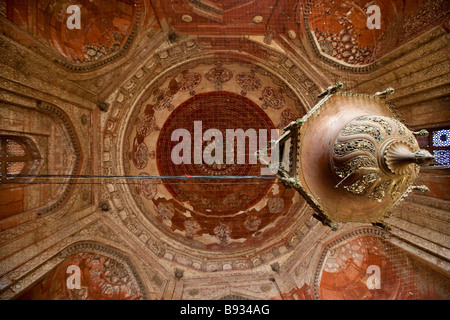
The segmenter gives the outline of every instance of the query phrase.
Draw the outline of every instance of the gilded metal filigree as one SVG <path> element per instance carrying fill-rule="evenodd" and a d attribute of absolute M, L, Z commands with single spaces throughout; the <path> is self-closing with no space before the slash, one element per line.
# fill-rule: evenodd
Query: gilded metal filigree
<path fill-rule="evenodd" d="M 355 182 L 353 184 L 346 186 L 344 186 L 345 189 L 350 192 L 356 194 L 363 194 L 373 183 L 377 181 L 377 179 L 381 176 L 377 173 L 373 172 L 364 175 Z"/>
<path fill-rule="evenodd" d="M 367 134 L 371 136 L 378 141 L 382 140 L 381 139 L 381 134 L 379 129 L 373 126 L 369 125 L 365 125 L 359 124 L 361 125 L 346 125 L 342 130 L 340 134 L 344 136 L 346 136 L 358 134 Z"/>
<path fill-rule="evenodd" d="M 392 199 L 396 199 L 399 194 L 401 187 L 405 181 L 405 179 L 400 179 L 396 182 L 394 183 L 390 193 Z"/>
<path fill-rule="evenodd" d="M 351 193 L 367 197 L 372 200 L 380 200 L 386 197 L 389 191 L 392 199 L 396 199 L 403 190 L 405 185 L 411 184 L 413 177 L 417 176 L 416 165 L 408 160 L 403 161 L 397 160 L 405 158 L 408 153 L 415 156 L 415 163 L 420 163 L 422 158 L 426 161 L 429 155 L 415 151 L 419 149 L 413 135 L 399 120 L 380 116 L 360 116 L 346 124 L 339 133 L 334 145 L 333 169 L 335 174 L 342 179 L 336 186 L 343 184 L 345 189 Z M 361 155 L 361 151 L 370 152 L 370 154 Z M 372 190 L 367 196 L 369 185 Z M 379 177 L 375 182 L 375 176 Z M 411 170 L 416 174 L 411 174 Z"/>
<path fill-rule="evenodd" d="M 389 229 L 382 221 L 390 211 L 411 189 L 411 185 L 418 173 L 416 167 L 432 158 L 430 154 L 420 151 L 418 143 L 400 117 L 393 113 L 385 100 L 387 94 L 392 93 L 392 89 L 371 96 L 359 93 L 344 93 L 332 87 L 320 95 L 323 99 L 303 117 L 301 126 L 292 122 L 284 128 L 285 132 L 279 142 L 286 144 L 289 136 L 293 131 L 298 139 L 296 151 L 296 171 L 291 175 L 280 169 L 278 175 L 286 187 L 296 189 L 317 212 L 315 217 L 335 231 L 339 222 L 367 222 Z M 321 133 L 320 139 L 316 137 L 317 132 Z"/>
<path fill-rule="evenodd" d="M 344 163 L 343 165 L 339 166 L 334 165 L 335 172 L 338 176 L 342 178 L 346 177 L 350 174 L 360 169 L 360 168 L 375 167 L 377 166 L 376 161 L 375 159 L 367 156 L 359 156 L 357 157 L 352 159 Z"/>
<path fill-rule="evenodd" d="M 355 120 L 360 121 L 368 121 L 377 123 L 381 125 L 389 136 L 390 135 L 393 133 L 392 126 L 385 120 L 380 117 L 370 116 L 361 116 L 363 117 L 359 117 Z"/>
<path fill-rule="evenodd" d="M 397 127 L 397 130 L 398 134 L 402 135 L 403 137 L 406 133 L 406 129 L 405 126 L 401 123 L 400 122 L 400 121 L 393 119 L 392 120 L 396 123 Z"/>
<path fill-rule="evenodd" d="M 383 199 L 386 195 L 388 190 L 392 183 L 392 180 L 390 179 L 384 181 L 376 187 L 374 189 L 369 196 L 370 199 L 377 200 Z"/>
<path fill-rule="evenodd" d="M 363 139 L 358 139 L 356 140 L 352 140 L 344 142 L 336 142 L 334 146 L 334 154 L 337 156 L 344 156 L 353 152 L 358 151 L 367 151 L 372 153 L 375 154 L 376 149 L 373 143 L 367 140 Z"/>

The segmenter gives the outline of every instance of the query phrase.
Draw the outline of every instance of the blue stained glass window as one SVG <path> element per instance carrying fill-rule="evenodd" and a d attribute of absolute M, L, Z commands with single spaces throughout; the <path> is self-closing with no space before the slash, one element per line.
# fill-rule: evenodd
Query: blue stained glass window
<path fill-rule="evenodd" d="M 445 130 L 433 131 L 433 146 L 436 147 L 449 147 L 450 145 L 450 129 L 443 129 Z"/>
<path fill-rule="evenodd" d="M 426 149 L 435 156 L 435 160 L 428 166 L 446 167 L 450 166 L 450 126 L 445 126 L 447 127 L 429 128 L 425 129 L 431 133 L 426 136 L 416 136 L 417 141 L 421 149 Z"/>
<path fill-rule="evenodd" d="M 444 166 L 450 165 L 450 150 L 433 150 L 434 155 L 435 157 L 435 161 L 439 163 L 441 165 L 446 165 Z"/>

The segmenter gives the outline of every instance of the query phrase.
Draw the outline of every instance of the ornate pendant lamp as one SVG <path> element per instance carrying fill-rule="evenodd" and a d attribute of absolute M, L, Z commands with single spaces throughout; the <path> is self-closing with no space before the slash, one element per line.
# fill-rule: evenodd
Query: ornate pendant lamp
<path fill-rule="evenodd" d="M 296 189 L 316 211 L 316 217 L 335 231 L 337 223 L 354 222 L 364 222 L 387 226 L 382 222 L 393 206 L 415 188 L 426 190 L 426 187 L 415 187 L 413 183 L 419 172 L 419 166 L 427 164 L 435 158 L 427 151 L 420 149 L 414 133 L 398 120 L 386 99 L 393 89 L 371 95 L 341 92 L 342 83 L 339 83 L 318 96 L 323 99 L 302 118 L 292 122 L 284 128 L 284 133 L 279 139 L 271 144 L 271 149 L 278 148 L 280 155 L 280 164 L 277 168 L 277 175 L 286 187 Z"/>

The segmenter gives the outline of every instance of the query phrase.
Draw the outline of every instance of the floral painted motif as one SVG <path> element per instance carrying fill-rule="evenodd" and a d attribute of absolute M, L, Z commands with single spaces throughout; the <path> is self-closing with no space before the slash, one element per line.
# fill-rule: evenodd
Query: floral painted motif
<path fill-rule="evenodd" d="M 130 153 L 132 161 L 137 169 L 141 169 L 145 168 L 148 162 L 148 160 L 150 156 L 148 149 L 145 143 L 144 142 L 140 143 L 138 143 L 136 137 L 134 140 L 132 152 Z"/>
<path fill-rule="evenodd" d="M 161 110 L 166 108 L 170 111 L 171 111 L 175 108 L 174 107 L 171 103 L 173 99 L 173 95 L 170 89 L 169 88 L 165 88 L 161 90 L 159 90 L 156 92 L 152 102 L 153 102 L 154 106 L 153 109 L 156 110 Z"/>
<path fill-rule="evenodd" d="M 282 212 L 284 209 L 284 200 L 281 198 L 271 198 L 268 200 L 268 204 L 269 212 L 273 214 Z"/>
<path fill-rule="evenodd" d="M 158 181 L 158 179 L 139 179 L 136 188 L 137 193 L 140 194 L 146 198 L 150 200 L 153 199 L 156 194 L 157 190 L 157 188 L 156 184 Z M 143 172 L 138 175 L 142 176 L 149 176 L 149 174 L 145 172 Z"/>
<path fill-rule="evenodd" d="M 206 79 L 210 82 L 216 85 L 216 90 L 221 90 L 223 84 L 227 82 L 233 78 L 233 74 L 231 70 L 228 69 L 221 66 L 216 66 L 208 71 L 205 76 Z"/>
<path fill-rule="evenodd" d="M 202 77 L 200 73 L 194 72 L 188 72 L 187 70 L 183 70 L 177 79 L 179 84 L 179 90 L 182 91 L 189 91 L 192 96 L 196 95 L 195 94 L 194 88 L 198 86 L 200 84 Z"/>
<path fill-rule="evenodd" d="M 261 223 L 261 219 L 254 215 L 250 215 L 252 216 L 248 216 L 244 223 L 245 228 L 250 231 L 256 231 L 259 227 Z"/>
<path fill-rule="evenodd" d="M 250 71 L 252 72 L 244 72 L 240 73 L 236 76 L 236 80 L 239 85 L 243 90 L 242 89 L 241 93 L 244 97 L 248 91 L 255 91 L 261 88 L 262 84 L 260 79 L 255 75 L 254 71 Z"/>
<path fill-rule="evenodd" d="M 236 208 L 241 206 L 245 203 L 249 201 L 249 198 L 247 194 L 240 192 L 242 193 L 232 193 L 226 196 L 223 200 L 223 205 L 227 208 L 231 209 Z"/>
<path fill-rule="evenodd" d="M 220 241 L 221 245 L 225 245 L 228 244 L 228 237 L 231 233 L 231 228 L 227 225 L 221 223 L 221 224 L 214 229 L 214 233 Z"/>
<path fill-rule="evenodd" d="M 138 136 L 144 137 L 148 136 L 150 133 L 159 129 L 156 124 L 156 120 L 153 114 L 147 114 L 145 113 L 139 117 L 138 118 L 136 122 L 136 131 Z"/>
<path fill-rule="evenodd" d="M 163 220 L 171 220 L 174 215 L 175 211 L 173 204 L 169 202 L 163 202 L 158 205 L 157 209 L 159 217 Z"/>
<path fill-rule="evenodd" d="M 281 114 L 281 119 L 280 123 L 277 127 L 277 128 L 282 129 L 286 126 L 293 121 L 297 120 L 300 116 L 292 110 L 286 109 L 287 110 L 283 110 Z"/>
<path fill-rule="evenodd" d="M 183 224 L 185 228 L 186 234 L 187 237 L 189 238 L 193 238 L 193 237 L 197 232 L 201 230 L 201 228 L 198 222 L 193 219 L 187 219 L 189 220 L 185 220 Z"/>
<path fill-rule="evenodd" d="M 279 109 L 283 108 L 285 104 L 285 100 L 281 88 L 276 89 L 271 87 L 265 87 L 262 93 L 262 97 L 260 99 L 264 101 L 264 102 L 262 106 L 263 109 L 270 107 L 274 108 L 275 109 Z"/>

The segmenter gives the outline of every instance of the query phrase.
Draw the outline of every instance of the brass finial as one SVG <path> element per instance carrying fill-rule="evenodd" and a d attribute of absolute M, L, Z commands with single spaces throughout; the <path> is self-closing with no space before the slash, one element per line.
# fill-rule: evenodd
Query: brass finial
<path fill-rule="evenodd" d="M 394 93 L 394 89 L 389 87 L 385 90 L 381 92 L 377 92 L 373 95 L 376 97 L 382 98 L 386 98 L 386 96 Z"/>

